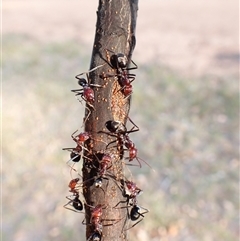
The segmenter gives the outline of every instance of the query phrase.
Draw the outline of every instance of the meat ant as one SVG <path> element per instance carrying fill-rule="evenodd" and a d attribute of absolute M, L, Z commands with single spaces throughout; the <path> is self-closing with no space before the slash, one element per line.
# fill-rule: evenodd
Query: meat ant
<path fill-rule="evenodd" d="M 136 197 L 142 193 L 142 191 L 141 189 L 137 187 L 136 183 L 135 183 L 131 181 L 125 180 L 121 180 L 121 185 L 120 187 L 118 186 L 122 191 L 122 195 L 127 199 L 125 201 L 121 201 L 115 205 L 115 209 L 119 204 L 123 203 L 127 203 L 127 207 L 135 205 L 137 202 L 137 201 Z M 123 208 L 125 207 L 121 207 L 119 208 Z"/>
<path fill-rule="evenodd" d="M 118 82 L 122 88 L 120 89 L 125 96 L 126 97 L 130 96 L 132 92 L 132 87 L 131 83 L 135 80 L 135 74 L 131 74 L 127 72 L 130 70 L 137 69 L 138 67 L 135 63 L 135 62 L 131 60 L 131 61 L 134 65 L 135 66 L 131 68 L 127 68 L 128 61 L 126 56 L 124 54 L 120 53 L 116 54 L 113 54 L 110 59 L 110 61 L 112 65 L 117 71 Z"/>
<path fill-rule="evenodd" d="M 130 140 L 129 135 L 130 133 L 134 132 L 139 131 L 139 127 L 129 118 L 130 121 L 133 125 L 132 129 L 131 129 L 128 131 L 125 125 L 119 121 L 107 121 L 105 124 L 106 128 L 115 136 L 117 137 L 118 147 L 119 145 L 121 149 L 123 149 L 123 145 L 126 147 L 129 152 L 129 156 L 128 158 L 129 162 L 133 161 L 135 158 L 138 162 L 141 169 L 141 166 L 142 168 L 141 161 L 145 163 L 151 168 L 151 166 L 146 162 L 142 159 L 137 156 L 138 149 L 136 147 L 134 143 Z M 113 141 L 106 146 L 108 146 L 115 141 Z"/>
<path fill-rule="evenodd" d="M 135 74 L 131 74 L 127 72 L 130 70 L 137 69 L 138 67 L 135 63 L 135 62 L 131 60 L 131 61 L 134 65 L 134 67 L 130 68 L 126 67 L 128 66 L 128 61 L 127 56 L 122 53 L 116 53 L 118 54 L 113 54 L 110 58 L 110 63 L 107 64 L 109 64 L 111 68 L 116 69 L 116 75 L 103 75 L 99 76 L 102 78 L 113 77 L 117 76 L 119 84 L 121 87 L 120 91 L 122 91 L 122 92 L 126 98 L 130 96 L 132 92 L 132 87 L 131 83 L 135 80 Z"/>
<path fill-rule="evenodd" d="M 95 207 L 87 204 L 86 205 L 93 209 L 91 211 L 90 222 L 89 224 L 93 226 L 93 232 L 87 240 L 88 241 L 92 240 L 93 241 L 101 241 L 102 237 L 102 234 L 103 226 L 111 226 L 115 224 L 121 220 L 122 219 L 102 219 L 103 212 L 104 206 L 100 204 L 96 205 Z M 118 221 L 115 223 L 107 224 L 103 224 L 104 221 Z"/>
<path fill-rule="evenodd" d="M 141 194 L 142 192 L 142 190 L 141 189 L 137 187 L 136 183 L 127 180 L 122 183 L 123 187 L 123 196 L 127 198 L 127 199 L 125 202 L 127 202 L 127 206 L 119 208 L 130 208 L 131 206 L 130 214 L 128 210 L 128 218 L 132 220 L 130 221 L 136 221 L 141 217 L 143 218 L 138 221 L 139 222 L 134 223 L 131 227 L 126 229 L 127 230 L 133 227 L 143 220 L 144 216 L 144 214 L 148 213 L 149 211 L 146 209 L 137 205 L 137 196 Z M 116 207 L 121 203 L 125 203 L 122 201 L 115 206 Z M 144 210 L 142 213 L 141 210 Z"/>
<path fill-rule="evenodd" d="M 71 159 L 67 162 L 68 166 L 70 166 L 71 170 L 77 171 L 73 168 L 73 167 L 76 162 L 79 162 L 81 158 L 83 155 L 83 150 L 85 150 L 88 152 L 90 151 L 84 146 L 86 141 L 88 141 L 93 136 L 88 132 L 82 132 L 79 134 L 74 136 L 74 134 L 79 130 L 75 130 L 77 131 L 73 132 L 71 136 L 74 141 L 76 142 L 77 146 L 74 148 L 63 148 L 63 150 L 66 150 L 71 151 L 70 158 Z M 68 164 L 71 161 L 75 163 L 72 166 Z M 84 157 L 88 159 L 90 159 L 85 156 Z"/>
<path fill-rule="evenodd" d="M 77 212 L 79 212 L 83 210 L 83 205 L 80 199 L 79 198 L 79 190 L 80 189 L 76 188 L 78 183 L 80 179 L 78 178 L 74 178 L 76 179 L 73 179 L 69 182 L 68 187 L 71 189 L 68 191 L 73 193 L 73 195 L 72 196 L 68 196 L 66 197 L 69 201 L 68 203 L 64 205 L 64 208 Z M 75 210 L 72 209 L 67 207 L 69 205 L 71 204 Z M 73 199 L 69 197 L 74 197 Z"/>
<path fill-rule="evenodd" d="M 93 166 L 92 168 L 96 170 L 97 174 L 96 173 L 95 177 L 89 179 L 84 182 L 87 182 L 91 180 L 95 179 L 93 183 L 94 183 L 95 187 L 100 188 L 101 188 L 105 195 L 105 192 L 102 187 L 103 182 L 103 178 L 104 179 L 108 180 L 107 174 L 109 176 L 111 176 L 112 175 L 108 174 L 107 173 L 107 170 L 112 167 L 111 166 L 112 159 L 111 155 L 107 154 L 101 154 L 101 158 L 99 161 L 99 157 L 96 155 L 95 155 L 97 158 L 98 159 L 97 166 Z M 97 179 L 96 177 L 97 175 Z"/>
<path fill-rule="evenodd" d="M 105 65 L 105 64 L 101 65 L 100 65 L 92 69 L 87 72 L 84 72 L 75 76 L 76 79 L 78 79 L 78 84 L 82 87 L 81 89 L 71 90 L 73 92 L 77 94 L 75 94 L 76 96 L 80 95 L 83 100 L 90 106 L 94 109 L 93 105 L 95 100 L 94 93 L 92 87 L 102 87 L 102 86 L 95 84 L 91 84 L 90 81 L 88 73 L 89 73 Z M 87 80 L 83 78 L 80 78 L 81 75 L 85 74 L 86 74 L 87 78 Z"/>
<path fill-rule="evenodd" d="M 94 230 L 93 234 L 86 240 L 88 241 L 93 240 L 98 240 L 100 241 L 102 237 L 102 231 L 103 227 L 102 222 L 102 218 L 101 218 L 103 213 L 102 209 L 102 205 L 100 204 L 99 203 L 96 207 L 85 204 L 88 206 L 94 209 L 91 210 L 90 224 L 93 226 Z"/>

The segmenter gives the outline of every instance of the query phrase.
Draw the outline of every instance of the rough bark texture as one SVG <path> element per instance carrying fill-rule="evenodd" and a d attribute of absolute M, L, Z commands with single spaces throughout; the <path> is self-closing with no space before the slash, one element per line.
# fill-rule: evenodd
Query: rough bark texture
<path fill-rule="evenodd" d="M 88 164 L 90 159 L 85 159 L 83 166 L 83 179 L 84 183 L 83 192 L 87 205 L 85 205 L 87 226 L 86 237 L 89 238 L 95 231 L 90 219 L 92 209 L 89 205 L 94 207 L 99 204 L 103 205 L 103 215 L 101 220 L 103 225 L 102 240 L 107 241 L 112 241 L 127 240 L 126 234 L 127 214 L 127 208 L 119 208 L 126 206 L 126 203 L 117 204 L 121 201 L 126 201 L 120 188 L 120 181 L 124 179 L 124 168 L 122 158 L 122 150 L 116 146 L 116 137 L 105 133 L 110 131 L 105 128 L 105 123 L 110 120 L 120 121 L 121 123 L 126 124 L 130 106 L 130 97 L 126 98 L 120 90 L 121 88 L 117 80 L 116 71 L 110 64 L 110 58 L 113 54 L 122 53 L 126 55 L 130 65 L 132 52 L 135 46 L 135 31 L 138 0 L 100 0 L 97 15 L 96 35 L 94 43 L 90 68 L 91 69 L 104 64 L 103 66 L 90 73 L 90 83 L 93 85 L 98 85 L 102 87 L 93 87 L 95 96 L 95 100 L 93 106 L 86 105 L 85 121 L 85 131 L 90 132 L 92 136 L 91 141 L 87 142 L 88 151 L 84 153 L 86 157 L 91 159 L 95 168 L 90 168 Z M 112 156 L 112 162 L 103 181 L 103 188 L 95 187 L 94 182 L 98 175 L 99 161 L 106 152 Z"/>

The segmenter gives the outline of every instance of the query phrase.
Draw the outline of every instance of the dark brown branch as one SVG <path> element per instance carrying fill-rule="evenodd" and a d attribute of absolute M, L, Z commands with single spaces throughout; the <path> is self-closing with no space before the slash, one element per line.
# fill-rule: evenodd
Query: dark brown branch
<path fill-rule="evenodd" d="M 85 159 L 83 167 L 83 178 L 84 184 L 83 191 L 87 205 L 95 206 L 99 204 L 103 204 L 103 212 L 102 221 L 103 225 L 102 240 L 107 241 L 112 241 L 127 240 L 126 235 L 125 227 L 127 219 L 127 208 L 119 208 L 121 205 L 116 206 L 121 200 L 123 203 L 127 199 L 123 197 L 120 185 L 121 180 L 124 180 L 124 168 L 122 158 L 122 150 L 117 145 L 115 136 L 107 134 L 108 131 L 105 126 L 105 123 L 110 120 L 119 121 L 126 125 L 130 106 L 130 97 L 126 98 L 122 92 L 116 76 L 116 71 L 110 63 L 110 58 L 113 54 L 122 53 L 126 55 L 130 65 L 132 52 L 135 46 L 135 31 L 138 1 L 124 0 L 100 0 L 97 15 L 96 35 L 94 43 L 90 68 L 91 69 L 104 64 L 104 66 L 98 68 L 89 74 L 90 76 L 91 84 L 100 86 L 102 87 L 93 87 L 95 96 L 95 100 L 92 106 L 87 105 L 85 119 L 85 131 L 90 132 L 92 136 L 91 140 L 88 144 L 88 151 L 84 152 L 86 157 L 91 159 L 92 166 L 87 165 L 90 159 Z M 102 189 L 94 186 L 94 180 L 99 176 L 99 161 L 106 152 L 112 156 L 112 162 L 103 181 Z M 94 227 L 90 224 L 91 208 L 85 204 L 87 229 L 86 234 L 88 239 L 94 231 Z"/>

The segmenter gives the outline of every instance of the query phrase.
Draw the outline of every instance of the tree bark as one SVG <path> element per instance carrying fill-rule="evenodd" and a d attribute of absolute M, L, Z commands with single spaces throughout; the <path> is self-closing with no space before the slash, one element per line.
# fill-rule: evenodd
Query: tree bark
<path fill-rule="evenodd" d="M 107 133 L 106 122 L 111 120 L 118 121 L 126 125 L 130 106 L 131 96 L 125 97 L 117 80 L 116 71 L 110 63 L 110 58 L 113 54 L 122 53 L 127 57 L 129 66 L 131 60 L 132 52 L 135 46 L 135 32 L 138 4 L 138 0 L 99 0 L 99 5 L 97 15 L 96 33 L 93 48 L 90 70 L 98 66 L 104 65 L 89 73 L 90 83 L 94 92 L 95 100 L 92 105 L 86 104 L 85 117 L 84 121 L 85 125 L 85 131 L 91 133 L 91 139 L 87 144 L 87 150 L 84 155 L 85 157 L 83 164 L 83 192 L 86 202 L 85 206 L 86 216 L 86 236 L 88 240 L 94 232 L 94 226 L 91 221 L 91 212 L 95 206 L 101 204 L 103 209 L 103 214 L 101 218 L 101 222 L 103 226 L 101 241 L 118 241 L 127 240 L 126 227 L 128 219 L 125 198 L 120 187 L 120 183 L 124 179 L 123 150 L 119 148 L 116 142 L 116 137 Z M 108 166 L 107 173 L 103 179 L 103 184 L 101 188 L 95 186 L 94 181 L 99 177 L 99 162 L 104 154 L 110 154 L 113 162 Z M 92 163 L 90 166 L 88 160 Z"/>

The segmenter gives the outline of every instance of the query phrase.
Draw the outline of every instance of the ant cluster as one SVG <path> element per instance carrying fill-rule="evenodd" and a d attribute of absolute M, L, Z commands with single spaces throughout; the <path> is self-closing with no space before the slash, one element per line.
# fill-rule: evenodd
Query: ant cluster
<path fill-rule="evenodd" d="M 135 144 L 130 138 L 130 134 L 139 131 L 138 127 L 129 117 L 127 118 L 133 126 L 129 131 L 125 124 L 117 120 L 107 120 L 103 129 L 107 129 L 107 131 L 98 130 L 98 133 L 103 133 L 115 139 L 105 145 L 105 149 L 95 153 L 89 148 L 91 141 L 103 141 L 96 139 L 92 133 L 85 131 L 78 134 L 76 130 L 71 136 L 72 140 L 76 143 L 75 147 L 67 148 L 62 149 L 70 152 L 70 160 L 67 161 L 67 165 L 70 167 L 71 179 L 68 185 L 69 189 L 70 195 L 66 197 L 69 201 L 63 207 L 78 213 L 83 213 L 84 206 L 90 210 L 90 217 L 82 221 L 83 224 L 91 226 L 92 233 L 86 241 L 103 241 L 103 227 L 113 225 L 125 218 L 124 227 L 127 220 L 134 222 L 128 228 L 123 227 L 122 231 L 125 231 L 133 227 L 143 220 L 144 214 L 148 213 L 148 210 L 138 205 L 137 197 L 142 191 L 135 182 L 129 180 L 124 176 L 120 179 L 115 176 L 110 170 L 113 164 L 113 156 L 108 152 L 109 148 L 116 147 L 121 153 L 121 158 L 126 160 L 126 165 L 142 167 L 142 162 L 149 164 L 137 156 L 138 150 Z M 94 206 L 87 203 L 82 194 L 83 189 L 87 187 L 86 183 L 91 181 L 91 185 L 102 190 L 105 197 L 105 191 L 102 187 L 104 180 L 109 181 L 110 177 L 120 190 L 124 201 L 121 201 L 111 208 L 119 209 L 126 208 L 127 217 L 123 217 L 119 219 L 103 219 L 103 213 L 108 204 L 98 204 Z M 114 75 L 110 75 L 103 74 L 98 77 L 104 80 L 113 76 L 118 82 L 119 86 L 119 91 L 123 94 L 124 98 L 129 98 L 133 91 L 132 83 L 135 79 L 135 74 L 130 74 L 128 70 L 137 69 L 137 65 L 132 61 L 134 68 L 128 68 L 128 59 L 124 54 L 118 53 L 111 56 L 108 65 L 115 71 Z M 87 72 L 77 75 L 78 83 L 82 88 L 71 91 L 77 96 L 80 96 L 82 100 L 86 102 L 86 106 L 88 113 L 86 120 L 95 109 L 94 104 L 96 100 L 96 92 L 93 87 L 103 87 L 96 84 L 92 84 L 89 77 L 89 73 L 105 65 L 105 63 Z M 83 181 L 81 176 L 75 166 L 76 163 L 80 163 L 83 159 L 82 165 L 93 171 L 95 176 Z M 87 80 L 80 76 L 86 73 Z M 138 164 L 131 164 L 135 159 Z M 78 176 L 74 178 L 72 176 L 73 173 Z"/>

